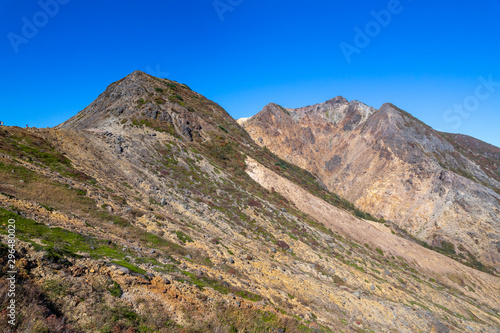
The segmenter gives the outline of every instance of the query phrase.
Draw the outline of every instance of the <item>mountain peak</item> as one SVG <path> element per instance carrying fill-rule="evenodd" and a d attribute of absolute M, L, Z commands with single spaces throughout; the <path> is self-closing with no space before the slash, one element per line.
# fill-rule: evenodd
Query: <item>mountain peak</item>
<path fill-rule="evenodd" d="M 144 72 L 139 70 L 136 70 L 134 71 L 128 75 L 127 74 L 127 78 L 129 76 L 145 76 L 143 75 L 151 76 L 149 75 Z"/>
<path fill-rule="evenodd" d="M 345 98 L 341 96 L 338 96 L 336 97 L 326 101 L 325 104 L 345 104 L 350 102 Z"/>
<path fill-rule="evenodd" d="M 244 132 L 222 107 L 190 89 L 187 85 L 170 80 L 157 78 L 141 71 L 135 71 L 125 77 L 111 84 L 88 106 L 73 117 L 61 124 L 56 128 L 79 129 L 93 129 L 108 130 L 113 127 L 140 126 L 147 126 L 158 131 L 163 131 L 188 141 L 201 140 L 208 136 L 208 132 L 224 133 L 236 137 L 247 136 Z"/>
<path fill-rule="evenodd" d="M 136 107 L 147 94 L 149 89 L 150 83 L 154 78 L 143 72 L 139 71 L 135 71 L 125 77 L 109 85 L 104 92 L 100 94 L 96 100 L 76 115 L 58 126 L 58 128 L 71 128 L 76 129 L 97 128 L 108 125 L 119 117 L 124 114 L 131 115 L 137 112 L 138 108 Z"/>
<path fill-rule="evenodd" d="M 403 111 L 400 108 L 391 103 L 384 103 L 379 109 L 378 111 L 386 112 L 395 111 Z"/>
<path fill-rule="evenodd" d="M 278 122 L 282 123 L 292 121 L 292 115 L 288 110 L 281 106 L 275 103 L 269 103 L 258 113 L 254 116 L 244 122 L 240 122 L 240 125 L 245 125 L 247 121 L 256 121 L 266 123 L 270 121 L 274 122 Z"/>

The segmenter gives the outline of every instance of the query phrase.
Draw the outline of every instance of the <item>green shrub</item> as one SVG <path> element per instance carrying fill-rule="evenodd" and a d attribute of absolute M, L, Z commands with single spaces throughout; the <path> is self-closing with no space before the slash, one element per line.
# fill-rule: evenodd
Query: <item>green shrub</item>
<path fill-rule="evenodd" d="M 119 298 L 123 293 L 123 292 L 120 286 L 116 281 L 112 280 L 112 282 L 107 288 L 108 291 L 115 297 Z"/>
<path fill-rule="evenodd" d="M 190 236 L 181 231 L 175 231 L 176 234 L 178 239 L 184 243 L 189 242 L 193 242 L 193 241 Z"/>
<path fill-rule="evenodd" d="M 455 248 L 454 244 L 448 241 L 442 241 L 441 244 L 440 249 L 446 254 L 456 254 Z"/>

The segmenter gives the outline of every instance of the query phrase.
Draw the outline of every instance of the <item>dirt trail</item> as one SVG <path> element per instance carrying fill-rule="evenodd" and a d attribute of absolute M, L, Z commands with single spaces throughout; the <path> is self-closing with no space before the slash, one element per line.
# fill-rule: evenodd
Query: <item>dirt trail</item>
<path fill-rule="evenodd" d="M 254 180 L 267 189 L 272 188 L 296 205 L 299 209 L 315 218 L 333 231 L 349 236 L 362 244 L 368 244 L 376 248 L 380 248 L 386 253 L 401 257 L 421 270 L 436 276 L 439 280 L 460 290 L 466 294 L 475 298 L 479 296 L 487 303 L 496 308 L 500 303 L 500 279 L 491 275 L 473 269 L 463 265 L 445 256 L 382 230 L 363 220 L 356 218 L 348 213 L 339 209 L 306 191 L 297 185 L 266 168 L 253 159 L 247 158 L 247 172 Z M 446 277 L 457 277 L 483 287 L 476 295 L 471 293 Z"/>

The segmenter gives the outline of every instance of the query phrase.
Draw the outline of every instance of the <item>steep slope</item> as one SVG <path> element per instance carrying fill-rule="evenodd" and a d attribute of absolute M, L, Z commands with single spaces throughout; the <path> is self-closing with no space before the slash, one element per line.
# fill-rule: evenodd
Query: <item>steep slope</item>
<path fill-rule="evenodd" d="M 455 149 L 480 166 L 483 171 L 489 176 L 495 180 L 500 181 L 500 148 L 471 137 L 466 135 L 446 133 L 439 133 L 443 136 L 455 147 Z M 497 187 L 495 192 L 499 193 L 500 192 Z"/>
<path fill-rule="evenodd" d="M 349 102 L 340 96 L 324 103 L 297 109 L 286 109 L 274 104 L 268 105 L 259 113 L 242 124 L 257 143 L 268 148 L 282 158 L 319 176 L 330 190 L 339 194 L 376 217 L 389 220 L 396 231 L 402 234 L 406 232 L 434 248 L 474 267 L 487 270 L 483 263 L 498 270 L 500 266 L 500 207 L 498 163 L 498 148 L 487 145 L 471 138 L 464 141 L 463 137 L 438 132 L 391 104 L 386 104 L 377 110 L 356 101 Z M 476 147 L 483 147 L 484 153 Z"/>
<path fill-rule="evenodd" d="M 189 141 L 204 141 L 208 139 L 208 133 L 214 131 L 221 131 L 234 135 L 243 142 L 250 138 L 220 106 L 197 93 L 192 91 L 188 86 L 165 79 L 156 78 L 139 71 L 135 71 L 123 79 L 112 84 L 91 104 L 72 118 L 56 127 L 62 129 L 102 129 L 111 126 L 131 124 L 137 126 L 145 125 L 172 134 L 178 138 Z"/>
<path fill-rule="evenodd" d="M 401 244 L 402 248 L 360 238 L 350 231 L 337 229 L 339 225 L 353 225 L 361 233 L 374 227 L 370 222 L 354 217 L 367 215 L 324 188 L 324 184 L 309 173 L 278 158 L 253 142 L 246 132 L 219 106 L 181 84 L 136 72 L 113 84 L 91 105 L 55 129 L 0 128 L 0 218 L 3 223 L 11 218 L 16 220 L 18 260 L 18 331 L 85 332 L 305 332 L 374 331 L 378 332 L 453 331 L 496 331 L 500 324 L 499 308 L 500 280 L 435 254 L 433 265 L 415 260 L 422 249 L 395 236 L 387 244 Z M 329 220 L 295 198 L 293 193 L 326 209 L 336 220 Z M 6 291 L 6 264 L 1 266 L 0 290 Z M 2 311 L 1 331 L 7 331 L 6 312 Z M 0 230 L 1 243 L 6 244 L 6 224 Z M 270 183 L 256 177 L 259 173 L 274 177 Z M 5 260 L 7 247 L 0 245 L 1 260 Z M 4 297 L 1 305 L 4 310 L 9 300 Z"/>

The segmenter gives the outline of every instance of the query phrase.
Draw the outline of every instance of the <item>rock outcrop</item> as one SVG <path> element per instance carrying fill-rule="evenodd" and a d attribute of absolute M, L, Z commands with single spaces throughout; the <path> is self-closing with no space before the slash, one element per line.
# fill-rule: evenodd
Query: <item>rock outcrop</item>
<path fill-rule="evenodd" d="M 430 246 L 447 252 L 459 260 L 474 265 L 480 265 L 477 261 L 500 270 L 500 196 L 499 149 L 472 138 L 437 132 L 409 114 L 391 104 L 385 104 L 377 110 L 357 101 L 348 102 L 345 98 L 337 97 L 324 103 L 296 109 L 287 109 L 271 103 L 259 113 L 244 122 L 243 126 L 258 144 L 266 147 L 285 160 L 318 175 L 331 191 L 337 193 L 378 218 L 383 218 L 391 222 L 399 232 L 407 232 Z"/>

